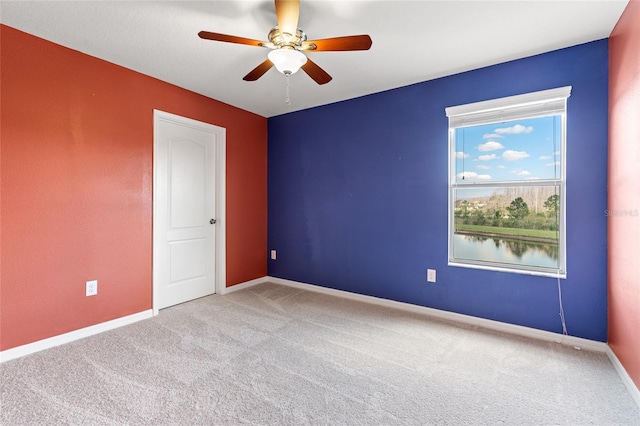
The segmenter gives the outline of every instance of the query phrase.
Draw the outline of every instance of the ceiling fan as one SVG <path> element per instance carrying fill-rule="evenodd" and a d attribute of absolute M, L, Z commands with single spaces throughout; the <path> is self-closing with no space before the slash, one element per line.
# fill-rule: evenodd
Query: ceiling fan
<path fill-rule="evenodd" d="M 287 76 L 297 72 L 300 68 L 318 84 L 326 84 L 333 78 L 302 52 L 309 51 L 346 51 L 367 50 L 372 46 L 372 41 L 369 35 L 359 35 L 338 37 L 308 41 L 305 33 L 297 27 L 299 18 L 300 0 L 275 0 L 275 8 L 278 25 L 270 30 L 267 41 L 263 41 L 223 34 L 204 31 L 198 33 L 199 37 L 203 39 L 232 43 L 264 47 L 271 49 L 267 59 L 242 78 L 246 81 L 254 81 L 258 79 L 274 66 L 279 71 Z"/>

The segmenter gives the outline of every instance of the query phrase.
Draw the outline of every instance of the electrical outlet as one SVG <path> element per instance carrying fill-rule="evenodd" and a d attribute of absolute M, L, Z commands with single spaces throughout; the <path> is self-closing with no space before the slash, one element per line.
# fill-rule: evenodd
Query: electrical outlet
<path fill-rule="evenodd" d="M 276 260 L 276 250 L 271 250 L 270 255 L 271 260 Z"/>
<path fill-rule="evenodd" d="M 435 283 L 436 281 L 436 270 L 434 269 L 427 269 L 427 281 Z"/>
<path fill-rule="evenodd" d="M 86 284 L 86 296 L 90 296 L 97 295 L 98 289 L 98 282 L 97 280 L 93 280 L 91 281 L 87 281 Z"/>

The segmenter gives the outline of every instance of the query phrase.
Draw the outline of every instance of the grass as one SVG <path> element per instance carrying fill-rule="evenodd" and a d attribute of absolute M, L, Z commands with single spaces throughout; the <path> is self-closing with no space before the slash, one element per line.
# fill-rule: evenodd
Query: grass
<path fill-rule="evenodd" d="M 557 231 L 516 228 L 499 227 L 476 225 L 456 224 L 455 229 L 472 232 L 495 234 L 510 236 L 523 236 L 540 238 L 551 239 L 557 239 Z"/>

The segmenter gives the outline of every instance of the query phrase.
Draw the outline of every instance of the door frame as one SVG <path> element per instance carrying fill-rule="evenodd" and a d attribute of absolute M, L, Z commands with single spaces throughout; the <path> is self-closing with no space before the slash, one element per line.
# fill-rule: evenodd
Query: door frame
<path fill-rule="evenodd" d="M 152 261 L 152 304 L 153 316 L 158 315 L 159 311 L 156 297 L 159 272 L 159 265 L 156 261 L 158 246 L 161 240 L 159 233 L 163 231 L 157 228 L 155 219 L 158 213 L 157 192 L 158 171 L 156 166 L 159 138 L 159 122 L 164 121 L 195 128 L 206 131 L 211 131 L 217 134 L 215 146 L 216 153 L 215 176 L 215 202 L 216 208 L 215 257 L 214 292 L 220 294 L 224 294 L 226 287 L 226 129 L 221 127 L 159 110 L 153 109 L 153 215 L 152 222 L 153 226 L 152 243 L 153 248 Z"/>

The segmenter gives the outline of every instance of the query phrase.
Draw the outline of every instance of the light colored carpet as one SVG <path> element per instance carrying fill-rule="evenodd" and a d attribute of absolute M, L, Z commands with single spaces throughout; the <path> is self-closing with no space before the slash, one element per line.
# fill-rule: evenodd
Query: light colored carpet
<path fill-rule="evenodd" d="M 222 296 L 211 296 L 164 310 L 156 317 L 0 365 L 1 424 L 6 425 L 42 424 L 107 425 L 213 425 L 217 424 L 350 425 L 640 425 L 640 412 L 605 355 L 442 322 L 418 315 L 272 284 L 264 284 Z"/>

